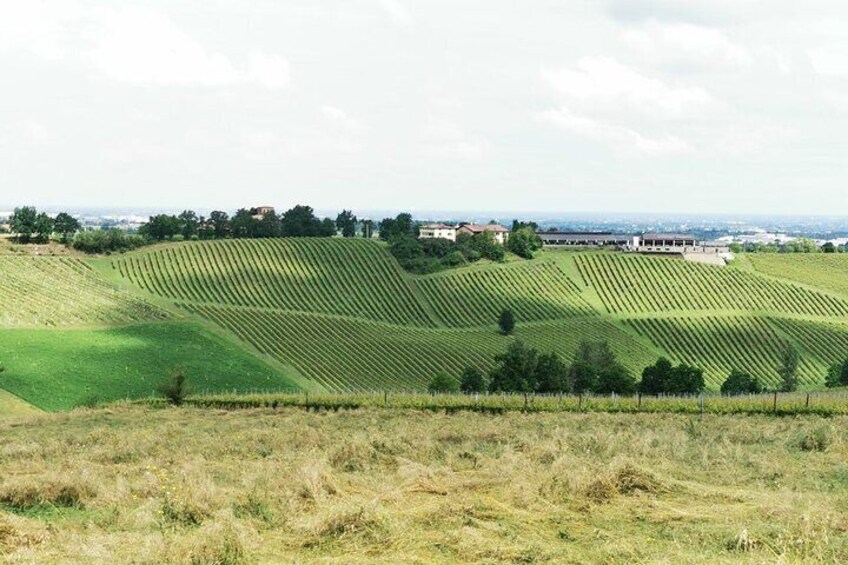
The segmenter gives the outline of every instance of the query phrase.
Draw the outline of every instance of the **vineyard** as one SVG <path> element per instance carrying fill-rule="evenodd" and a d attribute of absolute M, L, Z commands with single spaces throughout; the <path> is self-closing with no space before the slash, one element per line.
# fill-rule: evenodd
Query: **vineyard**
<path fill-rule="evenodd" d="M 228 329 L 262 353 L 294 366 L 298 372 L 320 384 L 323 389 L 334 391 L 359 390 L 415 390 L 424 388 L 437 371 L 446 370 L 457 376 L 466 366 L 491 367 L 493 355 L 501 352 L 510 341 L 487 328 L 455 329 L 451 330 L 420 328 L 326 316 L 255 309 L 185 304 L 183 307 Z M 572 355 L 580 339 L 608 340 L 624 363 L 636 372 L 656 357 L 638 340 L 599 318 L 585 318 L 562 322 L 527 325 L 519 329 L 517 337 L 536 347 L 556 351 L 567 357 Z"/>
<path fill-rule="evenodd" d="M 817 287 L 830 292 L 835 292 L 848 297 L 848 257 L 844 254 L 826 254 L 822 253 L 808 254 L 791 254 L 753 253 L 746 256 L 758 271 L 772 276 L 782 278 Z"/>
<path fill-rule="evenodd" d="M 52 258 L 0 256 L 0 305 L 0 326 L 13 327 L 61 326 L 81 324 L 104 324 L 160 320 L 170 317 L 165 311 L 114 287 L 99 277 L 82 261 L 70 258 Z"/>
<path fill-rule="evenodd" d="M 725 269 L 668 258 L 617 254 L 587 254 L 577 257 L 577 263 L 585 282 L 596 289 L 608 311 L 614 314 L 633 314 L 675 312 L 753 312 L 787 314 L 815 317 L 848 317 L 848 301 L 825 294 L 735 269 Z"/>
<path fill-rule="evenodd" d="M 275 309 L 341 315 L 402 324 L 433 326 L 431 317 L 391 256 L 379 246 L 363 240 L 276 239 L 272 240 L 242 240 L 238 239 L 184 244 L 133 254 L 114 260 L 113 265 L 121 275 L 151 293 L 177 301 Z"/>
<path fill-rule="evenodd" d="M 442 323 L 449 326 L 479 326 L 491 324 L 503 308 L 511 308 L 519 319 L 526 321 L 549 320 L 594 315 L 594 310 L 581 298 L 578 286 L 554 263 L 544 262 L 533 264 L 519 264 L 506 267 L 499 266 L 472 270 L 467 269 L 445 274 L 419 278 L 414 282 L 430 303 Z"/>

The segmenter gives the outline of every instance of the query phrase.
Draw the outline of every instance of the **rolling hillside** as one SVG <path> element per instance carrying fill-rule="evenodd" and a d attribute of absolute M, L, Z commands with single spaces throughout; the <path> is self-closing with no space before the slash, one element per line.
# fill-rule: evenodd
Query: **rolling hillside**
<path fill-rule="evenodd" d="M 0 380 L 0 386 L 44 408 L 68 408 L 104 386 L 108 397 L 148 395 L 170 366 L 183 364 L 202 387 L 217 390 L 299 387 L 317 390 L 420 390 L 439 369 L 457 374 L 466 366 L 490 367 L 494 356 L 515 339 L 570 357 L 581 339 L 608 340 L 626 366 L 637 375 L 660 355 L 704 367 L 710 388 L 716 389 L 732 368 L 746 369 L 768 384 L 776 384 L 780 351 L 791 343 L 803 354 L 799 380 L 805 388 L 821 387 L 827 366 L 848 355 L 848 296 L 840 285 L 840 259 L 797 256 L 751 260 L 759 271 L 694 264 L 667 257 L 622 255 L 617 253 L 545 251 L 536 260 L 472 266 L 424 277 L 404 273 L 381 243 L 354 239 L 278 239 L 195 242 L 163 245 L 115 257 L 87 260 L 68 258 L 0 257 L 7 276 L 0 284 L 4 308 L 0 320 L 9 330 L 0 336 L 0 363 L 13 367 Z M 497 314 L 505 307 L 513 309 L 519 322 L 516 338 L 501 337 L 496 330 Z M 62 326 L 70 333 L 34 333 L 24 333 L 24 328 Z M 47 363 L 47 359 L 68 359 L 66 363 Z M 804 267 L 791 268 L 796 258 Z M 69 344 L 60 352 L 57 341 Z"/>

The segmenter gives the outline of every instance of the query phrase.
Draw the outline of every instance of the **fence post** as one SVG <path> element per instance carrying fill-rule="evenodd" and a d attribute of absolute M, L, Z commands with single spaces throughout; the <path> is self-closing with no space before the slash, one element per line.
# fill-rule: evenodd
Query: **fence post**
<path fill-rule="evenodd" d="M 773 396 L 773 412 L 777 413 L 777 395 L 778 395 L 777 391 L 774 391 Z"/>
<path fill-rule="evenodd" d="M 637 392 L 637 410 L 641 410 L 642 398 L 642 394 L 641 392 Z"/>
<path fill-rule="evenodd" d="M 524 392 L 524 411 L 526 412 L 528 409 L 528 396 L 527 392 Z"/>
<path fill-rule="evenodd" d="M 579 395 L 579 411 L 582 411 L 583 409 L 583 395 L 581 392 Z"/>
<path fill-rule="evenodd" d="M 700 413 L 702 417 L 704 414 L 704 395 L 705 394 L 701 393 L 700 398 Z"/>
<path fill-rule="evenodd" d="M 806 397 L 805 408 L 809 408 L 810 400 L 810 394 L 809 391 L 806 395 Z"/>
<path fill-rule="evenodd" d="M 387 404 L 387 391 L 384 391 L 384 406 L 388 405 Z"/>

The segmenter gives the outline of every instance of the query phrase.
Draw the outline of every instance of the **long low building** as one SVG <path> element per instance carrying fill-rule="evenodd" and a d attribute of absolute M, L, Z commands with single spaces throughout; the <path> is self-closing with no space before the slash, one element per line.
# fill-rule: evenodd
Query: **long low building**
<path fill-rule="evenodd" d="M 621 234 L 616 234 L 609 232 L 576 232 L 554 231 L 552 232 L 541 232 L 537 234 L 541 239 L 544 245 L 590 247 L 619 246 L 624 246 L 632 244 L 634 239 L 632 236 Z"/>

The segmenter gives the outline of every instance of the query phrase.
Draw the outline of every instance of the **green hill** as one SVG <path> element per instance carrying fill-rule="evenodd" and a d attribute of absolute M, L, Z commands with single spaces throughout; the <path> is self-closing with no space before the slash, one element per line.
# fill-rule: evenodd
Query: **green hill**
<path fill-rule="evenodd" d="M 0 386 L 42 407 L 66 407 L 81 400 L 87 390 L 106 386 L 107 397 L 147 395 L 171 364 L 188 364 L 199 380 L 214 374 L 210 386 L 218 390 L 297 386 L 319 390 L 421 390 L 437 370 L 457 374 L 469 364 L 486 369 L 512 339 L 521 339 L 534 346 L 570 357 L 581 339 L 607 340 L 627 367 L 636 375 L 660 355 L 703 367 L 710 387 L 716 390 L 731 369 L 745 369 L 774 386 L 781 350 L 790 343 L 801 351 L 800 383 L 807 388 L 821 387 L 827 366 L 848 356 L 848 293 L 840 283 L 841 257 L 791 255 L 750 259 L 756 270 L 714 267 L 661 256 L 638 256 L 607 252 L 544 251 L 535 260 L 480 264 L 424 277 L 404 273 L 382 243 L 357 239 L 278 239 L 195 242 L 163 245 L 111 258 L 84 260 L 66 258 L 0 257 L 9 276 L 1 283 L 6 349 L 24 327 L 67 326 L 69 334 L 26 335 L 26 354 L 46 377 L 37 380 L 18 363 L 0 379 Z M 122 326 L 145 332 L 144 347 L 111 357 L 85 354 L 89 345 L 108 336 L 125 345 L 127 336 L 109 332 Z M 519 323 L 515 338 L 499 336 L 495 322 L 502 308 L 512 308 Z M 143 367 L 144 379 L 128 384 L 120 375 L 119 367 Z M 74 350 L 82 352 L 73 371 L 43 359 L 73 356 Z M 21 392 L 30 377 L 39 382 L 39 391 Z M 51 389 L 70 391 L 50 400 Z M 53 342 L 59 340 L 70 344 L 60 352 Z M 92 359 L 88 373 L 81 367 L 85 358 Z M 166 327 L 180 327 L 183 334 L 171 334 Z M 162 362 L 147 362 L 148 355 L 162 357 Z M 195 345 L 180 350 L 182 340 Z M 8 372 L 17 374 L 14 387 Z M 49 345 L 39 349 L 38 338 Z"/>

